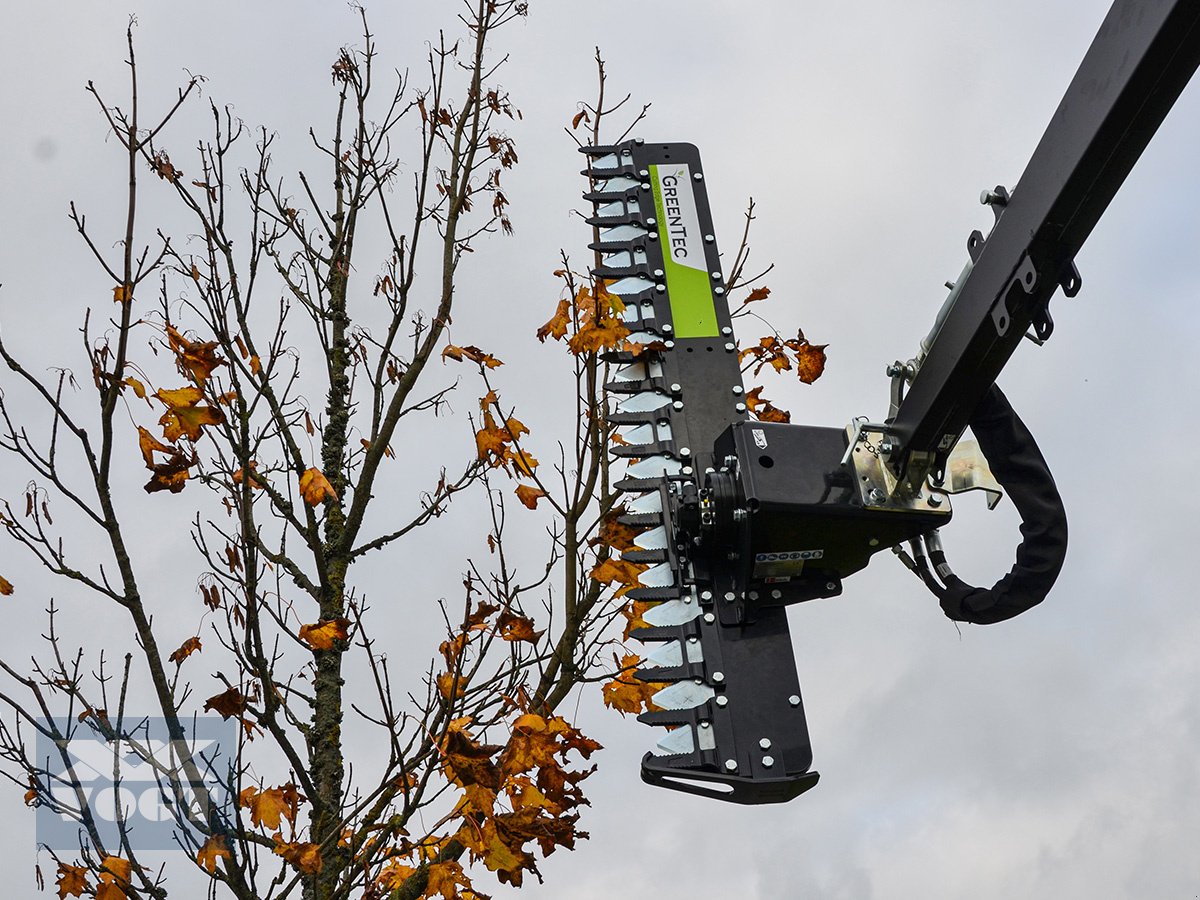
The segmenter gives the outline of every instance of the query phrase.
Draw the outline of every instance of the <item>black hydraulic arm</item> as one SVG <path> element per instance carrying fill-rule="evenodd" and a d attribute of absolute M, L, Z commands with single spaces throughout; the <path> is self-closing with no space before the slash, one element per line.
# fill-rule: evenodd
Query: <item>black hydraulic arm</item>
<path fill-rule="evenodd" d="M 987 196 L 998 217 L 988 238 L 975 231 L 967 245 L 973 263 L 963 272 L 926 343 L 924 358 L 915 360 L 916 374 L 891 422 L 891 468 L 901 473 L 917 459 L 939 466 L 968 423 L 969 418 L 1031 325 L 1038 340 L 1046 339 L 1054 327 L 1047 305 L 1058 287 L 1072 297 L 1081 283 L 1072 261 L 1200 62 L 1200 3 L 1195 0 L 1116 0 L 1102 25 L 1011 196 L 1001 188 Z"/>

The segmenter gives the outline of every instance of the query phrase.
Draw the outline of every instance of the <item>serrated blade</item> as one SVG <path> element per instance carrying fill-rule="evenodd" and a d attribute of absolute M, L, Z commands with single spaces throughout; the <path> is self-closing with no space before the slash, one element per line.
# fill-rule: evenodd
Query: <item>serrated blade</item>
<path fill-rule="evenodd" d="M 626 509 L 629 514 L 645 514 L 662 513 L 663 509 L 661 493 L 655 489 L 626 502 Z"/>
<path fill-rule="evenodd" d="M 632 224 L 623 224 L 598 228 L 598 235 L 601 243 L 608 243 L 641 239 L 647 235 L 646 229 L 640 226 Z"/>
<path fill-rule="evenodd" d="M 634 539 L 634 544 L 638 547 L 645 550 L 665 550 L 669 545 L 669 538 L 665 526 L 660 526 L 644 532 L 638 535 Z"/>
<path fill-rule="evenodd" d="M 606 287 L 609 293 L 624 296 L 637 294 L 650 289 L 654 287 L 654 282 L 646 278 L 637 275 L 618 279 Z"/>
<path fill-rule="evenodd" d="M 661 739 L 657 743 L 651 752 L 658 756 L 680 755 L 694 752 L 696 745 L 695 739 L 690 725 L 683 725 L 669 732 Z"/>
<path fill-rule="evenodd" d="M 658 627 L 681 625 L 693 620 L 700 615 L 700 606 L 693 600 L 689 601 L 676 599 L 663 602 L 643 613 L 642 619 L 647 625 Z"/>
<path fill-rule="evenodd" d="M 626 477 L 637 479 L 647 479 L 665 476 L 670 477 L 678 475 L 682 472 L 683 464 L 678 460 L 665 456 L 659 455 L 645 458 L 629 466 L 626 471 Z"/>
<path fill-rule="evenodd" d="M 713 687 L 702 682 L 698 684 L 694 681 L 682 681 L 671 685 L 655 693 L 652 698 L 652 702 L 661 709 L 672 710 L 691 709 L 704 704 L 715 696 L 715 691 Z"/>
<path fill-rule="evenodd" d="M 676 574 L 669 563 L 660 563 L 638 574 L 638 581 L 642 587 L 651 588 L 670 587 L 676 583 Z"/>
<path fill-rule="evenodd" d="M 681 641 L 673 640 L 662 644 L 644 658 L 644 662 L 658 668 L 675 668 L 683 665 L 684 649 Z"/>
<path fill-rule="evenodd" d="M 620 413 L 636 413 L 656 411 L 669 404 L 672 399 L 667 395 L 654 392 L 643 392 L 630 395 L 616 404 L 616 411 Z"/>

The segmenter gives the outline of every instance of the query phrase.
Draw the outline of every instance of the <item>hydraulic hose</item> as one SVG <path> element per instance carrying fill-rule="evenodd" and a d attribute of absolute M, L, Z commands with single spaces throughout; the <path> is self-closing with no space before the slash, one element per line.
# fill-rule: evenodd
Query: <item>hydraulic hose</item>
<path fill-rule="evenodd" d="M 918 573 L 939 599 L 943 611 L 951 620 L 990 625 L 1013 617 L 1039 604 L 1053 587 L 1065 559 L 1067 544 L 1067 516 L 1053 478 L 1035 440 L 999 388 L 993 385 L 979 404 L 969 424 L 995 478 L 1008 493 L 1020 515 L 1022 536 L 1011 571 L 990 588 L 978 588 L 963 581 L 951 571 L 936 533 L 927 538 L 928 559 L 941 582 Z"/>

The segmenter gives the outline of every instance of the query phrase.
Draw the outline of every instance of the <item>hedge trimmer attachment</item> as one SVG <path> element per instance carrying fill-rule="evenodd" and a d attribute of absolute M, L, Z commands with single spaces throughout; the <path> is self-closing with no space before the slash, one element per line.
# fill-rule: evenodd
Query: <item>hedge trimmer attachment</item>
<path fill-rule="evenodd" d="M 997 186 L 980 197 L 996 216 L 990 233 L 969 236 L 967 262 L 915 357 L 890 364 L 891 404 L 883 422 L 855 419 L 844 429 L 752 420 L 747 406 L 757 399 L 745 392 L 699 155 L 693 145 L 631 141 L 608 147 L 585 147 L 600 266 L 593 270 L 597 293 L 616 295 L 630 336 L 609 359 L 618 366 L 606 390 L 617 399 L 608 417 L 619 433 L 611 452 L 630 461 L 618 488 L 630 494 L 624 524 L 642 529 L 623 558 L 647 566 L 629 597 L 646 608 L 632 636 L 655 647 L 635 676 L 657 688 L 641 721 L 670 729 L 641 764 L 648 783 L 741 803 L 789 801 L 817 782 L 784 607 L 842 593 L 842 580 L 865 566 L 873 553 L 890 548 L 933 592 L 950 619 L 980 624 L 1004 621 L 1042 602 L 1062 568 L 1066 546 L 1066 518 L 1056 486 L 1034 439 L 993 381 L 1025 336 L 1042 345 L 1053 331 L 1049 300 L 1059 290 L 1074 297 L 1082 283 L 1073 259 L 1200 61 L 1200 5 L 1182 0 L 1153 5 L 1116 0 L 1015 189 Z M 937 530 L 950 520 L 949 494 L 977 488 L 1008 491 L 1023 521 L 1012 570 L 989 589 L 971 586 L 953 574 Z M 762 361 L 773 338 L 744 352 Z M 968 425 L 979 442 L 959 442 Z"/>

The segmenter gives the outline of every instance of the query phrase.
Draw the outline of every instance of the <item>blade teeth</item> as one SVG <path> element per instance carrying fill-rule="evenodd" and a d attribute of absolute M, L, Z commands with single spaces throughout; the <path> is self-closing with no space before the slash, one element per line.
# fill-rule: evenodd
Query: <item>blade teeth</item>
<path fill-rule="evenodd" d="M 647 588 L 663 588 L 675 585 L 676 581 L 676 573 L 669 563 L 660 563 L 638 574 L 638 580 L 641 586 Z"/>
<path fill-rule="evenodd" d="M 602 253 L 603 267 L 610 269 L 633 269 L 636 264 L 634 250 L 626 248 L 620 248 Z M 589 245 L 589 249 L 600 249 L 599 245 Z"/>
<path fill-rule="evenodd" d="M 693 753 L 696 748 L 696 740 L 690 725 L 685 725 L 668 732 L 655 746 L 651 751 L 654 755 L 664 756 L 681 755 Z"/>
<path fill-rule="evenodd" d="M 652 491 L 626 502 L 626 508 L 630 514 L 639 514 L 662 513 L 663 509 L 662 497 L 660 491 Z"/>
<path fill-rule="evenodd" d="M 698 684 L 693 680 L 676 682 L 655 693 L 651 699 L 655 706 L 669 710 L 691 709 L 702 705 L 712 699 L 715 695 L 715 691 L 712 686 L 702 682 Z"/>
<path fill-rule="evenodd" d="M 667 552 L 664 548 L 663 550 L 627 550 L 622 552 L 622 559 L 627 561 L 641 563 L 659 563 L 668 561 L 669 557 Z"/>
<path fill-rule="evenodd" d="M 628 430 L 621 433 L 622 439 L 631 445 L 652 444 L 658 440 L 656 429 L 654 423 L 646 423 L 632 427 Z"/>
<path fill-rule="evenodd" d="M 634 544 L 638 547 L 645 550 L 663 550 L 667 549 L 669 542 L 667 531 L 664 525 L 642 533 L 634 538 Z"/>
<path fill-rule="evenodd" d="M 593 193 L 623 193 L 630 190 L 639 188 L 641 183 L 637 179 L 623 175 L 615 175 L 604 179 L 603 173 L 596 173 L 601 176 L 595 180 Z"/>
<path fill-rule="evenodd" d="M 642 618 L 646 624 L 655 627 L 663 627 L 683 625 L 696 619 L 700 614 L 700 605 L 690 596 L 682 599 L 678 598 L 665 601 L 643 613 Z"/>
<path fill-rule="evenodd" d="M 682 461 L 666 456 L 654 456 L 645 458 L 627 467 L 626 476 L 630 478 L 639 479 L 666 477 L 671 477 L 681 474 L 683 467 Z"/>
<path fill-rule="evenodd" d="M 608 285 L 608 292 L 623 297 L 639 294 L 644 291 L 653 289 L 655 285 L 650 279 L 636 275 L 618 278 L 613 284 Z"/>
<path fill-rule="evenodd" d="M 680 590 L 678 586 L 672 585 L 665 587 L 645 587 L 633 588 L 626 593 L 631 600 L 665 602 L 679 599 Z"/>
<path fill-rule="evenodd" d="M 664 643 L 643 659 L 643 662 L 655 667 L 668 667 L 672 668 L 682 666 L 684 657 L 684 644 L 679 640 L 672 640 Z"/>
<path fill-rule="evenodd" d="M 631 223 L 622 224 L 599 228 L 599 242 L 606 244 L 621 241 L 631 241 L 645 238 L 648 233 L 645 228 Z"/>
<path fill-rule="evenodd" d="M 617 402 L 615 411 L 619 413 L 643 413 L 656 411 L 668 405 L 671 401 L 670 395 L 647 391 L 631 395 Z"/>
<path fill-rule="evenodd" d="M 604 203 L 596 203 L 595 217 L 601 219 L 609 219 L 627 215 L 628 213 L 628 205 L 623 201 L 612 201 Z"/>

